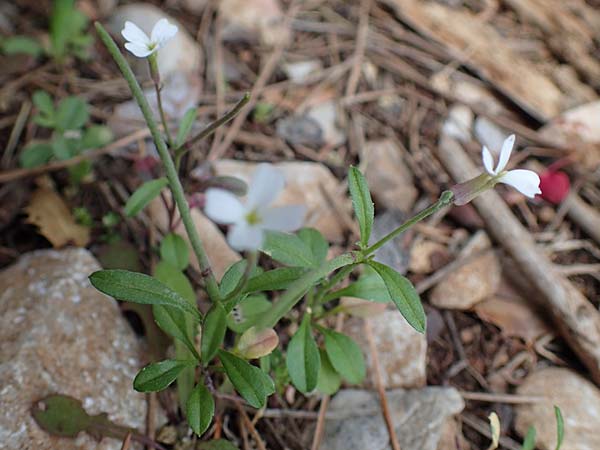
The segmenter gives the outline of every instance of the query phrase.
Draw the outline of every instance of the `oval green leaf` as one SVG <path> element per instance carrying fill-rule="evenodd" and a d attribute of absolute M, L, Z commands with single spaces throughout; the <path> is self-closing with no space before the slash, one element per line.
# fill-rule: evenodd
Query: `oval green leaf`
<path fill-rule="evenodd" d="M 319 349 L 321 364 L 316 387 L 318 391 L 327 395 L 333 395 L 339 390 L 341 383 L 341 377 L 331 363 L 325 350 Z"/>
<path fill-rule="evenodd" d="M 204 384 L 198 383 L 192 391 L 186 403 L 186 416 L 189 424 L 193 431 L 200 437 L 209 427 L 213 417 L 214 416 L 215 404 L 214 400 L 210 392 Z"/>
<path fill-rule="evenodd" d="M 351 195 L 354 211 L 359 224 L 361 238 L 360 242 L 362 247 L 367 247 L 372 229 L 374 218 L 374 206 L 366 180 L 361 172 L 355 167 L 350 167 L 348 178 L 349 190 Z"/>
<path fill-rule="evenodd" d="M 223 341 L 227 328 L 226 312 L 220 303 L 214 303 L 205 318 L 202 329 L 201 350 L 201 360 L 203 364 L 206 364 L 213 359 Z"/>
<path fill-rule="evenodd" d="M 176 139 L 175 145 L 177 149 L 182 146 L 185 142 L 192 128 L 197 116 L 197 107 L 192 107 L 187 110 L 182 119 L 180 125 Z"/>
<path fill-rule="evenodd" d="M 358 344 L 349 337 L 343 334 L 324 328 L 319 328 L 325 338 L 325 348 L 330 361 L 335 370 L 344 378 L 349 382 L 353 384 L 358 384 L 362 382 L 366 375 L 366 368 L 362 352 Z"/>
<path fill-rule="evenodd" d="M 314 390 L 317 384 L 321 362 L 318 348 L 312 333 L 310 322 L 310 315 L 305 314 L 302 323 L 288 344 L 286 362 L 289 374 L 293 384 L 299 391 L 306 394 Z"/>
<path fill-rule="evenodd" d="M 59 104 L 56 111 L 56 127 L 62 130 L 75 130 L 84 126 L 87 122 L 89 118 L 89 107 L 85 100 L 74 96 L 70 96 L 62 100 Z"/>
<path fill-rule="evenodd" d="M 316 265 L 312 253 L 311 248 L 302 240 L 294 234 L 272 231 L 270 231 L 265 234 L 264 242 L 261 250 L 273 259 L 287 266 L 302 267 L 312 268 Z"/>
<path fill-rule="evenodd" d="M 165 177 L 153 180 L 144 183 L 134 192 L 128 200 L 124 208 L 124 211 L 127 216 L 132 217 L 139 213 L 143 209 L 156 197 L 160 194 L 161 190 L 168 185 L 168 181 Z"/>
<path fill-rule="evenodd" d="M 266 291 L 281 290 L 287 288 L 291 283 L 295 281 L 306 272 L 307 269 L 303 267 L 281 267 L 263 273 L 249 279 L 248 283 L 245 290 L 247 292 Z"/>
<path fill-rule="evenodd" d="M 169 233 L 162 239 L 160 246 L 160 253 L 161 259 L 165 261 L 174 267 L 180 270 L 185 270 L 189 263 L 189 248 L 185 240 L 179 235 L 175 233 Z"/>
<path fill-rule="evenodd" d="M 89 278 L 91 283 L 95 288 L 104 293 L 117 299 L 128 301 L 135 303 L 157 305 L 172 306 L 192 315 L 196 320 L 200 320 L 201 316 L 197 308 L 191 304 L 170 288 L 153 277 L 140 273 L 123 270 L 116 269 L 112 270 L 103 270 L 92 273 Z"/>
<path fill-rule="evenodd" d="M 163 390 L 171 384 L 177 377 L 182 370 L 195 365 L 195 361 L 167 360 L 150 364 L 141 369 L 136 376 L 133 382 L 134 389 L 139 392 L 154 392 Z"/>
<path fill-rule="evenodd" d="M 237 392 L 252 406 L 256 408 L 261 408 L 265 405 L 267 397 L 276 391 L 273 380 L 259 368 L 252 365 L 246 361 L 226 351 L 219 350 L 218 354 L 223 365 L 224 369 Z"/>
<path fill-rule="evenodd" d="M 383 264 L 373 261 L 367 262 L 378 274 L 382 279 L 386 286 L 392 300 L 400 312 L 410 325 L 417 331 L 421 333 L 425 333 L 426 318 L 425 313 L 418 294 L 410 281 L 391 268 Z"/>

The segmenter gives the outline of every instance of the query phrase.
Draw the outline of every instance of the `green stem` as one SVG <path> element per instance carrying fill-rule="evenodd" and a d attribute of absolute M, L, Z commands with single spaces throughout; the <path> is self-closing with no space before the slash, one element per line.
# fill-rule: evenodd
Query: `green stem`
<path fill-rule="evenodd" d="M 332 288 L 347 277 L 354 269 L 356 264 L 352 264 L 342 268 L 332 277 L 326 282 L 321 285 L 318 289 L 317 293 L 315 297 L 315 304 L 320 305 L 322 302 L 322 300 L 326 293 Z"/>
<path fill-rule="evenodd" d="M 174 144 L 171 136 L 168 124 L 164 110 L 162 102 L 160 80 L 160 76 L 158 68 L 157 59 L 157 53 L 152 53 L 148 58 L 151 76 L 154 84 L 157 100 L 157 104 L 162 124 L 164 129 L 168 144 L 169 148 L 173 148 Z"/>
<path fill-rule="evenodd" d="M 156 123 L 153 117 L 151 109 L 145 96 L 130 67 L 114 41 L 100 23 L 96 22 L 95 26 L 102 41 L 117 64 L 127 82 L 132 93 L 138 104 L 147 123 L 165 169 L 171 190 L 179 211 L 191 244 L 203 274 L 206 278 L 206 290 L 212 301 L 220 301 L 219 289 L 201 240 L 195 227 L 185 195 L 174 164 Z"/>
<path fill-rule="evenodd" d="M 247 260 L 245 269 L 243 274 L 240 280 L 236 286 L 231 293 L 227 295 L 227 297 L 223 299 L 223 303 L 227 304 L 227 302 L 231 301 L 235 301 L 239 295 L 241 295 L 246 288 L 247 285 L 252 273 L 256 267 L 258 258 L 258 254 L 257 251 L 250 251 L 247 255 Z"/>
<path fill-rule="evenodd" d="M 243 97 L 238 102 L 234 107 L 234 108 L 210 124 L 199 133 L 191 138 L 179 148 L 176 151 L 176 156 L 180 157 L 193 147 L 196 142 L 209 136 L 217 130 L 218 128 L 232 120 L 249 101 L 250 97 L 250 93 L 245 93 Z"/>
<path fill-rule="evenodd" d="M 393 239 L 417 223 L 448 205 L 452 202 L 453 194 L 449 191 L 444 191 L 440 196 L 438 201 L 416 215 L 401 225 L 390 233 L 374 244 L 362 251 L 363 255 L 367 256 L 383 246 L 384 244 Z"/>

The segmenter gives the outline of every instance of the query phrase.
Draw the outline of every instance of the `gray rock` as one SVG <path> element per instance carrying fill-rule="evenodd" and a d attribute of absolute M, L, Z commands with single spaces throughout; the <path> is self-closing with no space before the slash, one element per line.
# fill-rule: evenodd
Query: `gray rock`
<path fill-rule="evenodd" d="M 397 209 L 407 212 L 412 208 L 417 197 L 418 192 L 414 184 L 412 172 L 403 160 L 401 149 L 390 139 L 379 140 L 367 142 L 364 155 L 366 166 L 365 175 L 376 205 L 387 209 Z"/>
<path fill-rule="evenodd" d="M 410 260 L 410 243 L 412 239 L 412 233 L 404 233 L 384 245 L 375 251 L 375 260 L 392 267 L 400 273 L 406 273 Z M 370 244 L 373 244 L 397 228 L 409 218 L 406 214 L 396 209 L 392 209 L 376 216 L 374 222 L 370 240 Z"/>
<path fill-rule="evenodd" d="M 388 307 L 385 313 L 370 317 L 369 320 L 373 336 L 373 340 L 378 353 L 382 382 L 385 389 L 398 388 L 412 388 L 424 386 L 426 379 L 426 367 L 427 345 L 425 334 L 419 333 L 412 328 L 395 308 Z M 365 335 L 363 319 L 357 318 L 352 318 L 345 321 L 344 326 L 344 332 L 354 339 L 362 349 L 366 359 L 368 376 L 365 384 L 373 389 L 376 385 L 374 375 L 374 368 L 369 343 Z"/>
<path fill-rule="evenodd" d="M 456 414 L 462 411 L 464 403 L 458 392 L 452 388 L 430 387 L 419 390 L 405 390 L 399 389 L 386 392 L 393 424 L 402 450 L 436 450 L 443 434 L 447 429 L 446 424 Z M 360 390 L 342 390 L 333 398 L 328 409 L 328 414 L 336 418 L 327 419 L 321 450 L 391 450 L 387 428 L 381 412 L 380 401 L 376 392 Z"/>
<path fill-rule="evenodd" d="M 529 427 L 535 426 L 537 434 L 537 448 L 544 450 L 554 450 L 556 446 L 556 424 L 554 412 L 554 404 L 561 409 L 564 418 L 565 436 L 561 450 L 596 450 L 600 448 L 600 436 L 597 431 L 600 420 L 600 390 L 590 382 L 573 371 L 563 368 L 548 368 L 535 372 L 528 376 L 518 390 L 518 394 L 526 396 L 541 396 L 544 401 L 528 404 L 518 405 L 516 409 L 515 427 L 519 434 L 525 436 Z"/>
<path fill-rule="evenodd" d="M 99 443 L 83 432 L 75 440 L 50 436 L 37 426 L 30 414 L 30 408 L 34 402 L 50 394 L 67 394 L 80 400 L 89 414 L 107 413 L 110 419 L 118 424 L 143 429 L 146 415 L 146 403 L 144 395 L 133 390 L 131 381 L 142 364 L 142 349 L 140 343 L 124 318 L 114 300 L 101 294 L 89 284 L 88 275 L 100 267 L 89 252 L 83 249 L 70 249 L 62 251 L 44 250 L 23 255 L 14 265 L 0 272 L 0 404 L 0 447 L 4 450 L 88 449 L 117 450 L 121 448 L 121 442 L 106 437 Z"/>

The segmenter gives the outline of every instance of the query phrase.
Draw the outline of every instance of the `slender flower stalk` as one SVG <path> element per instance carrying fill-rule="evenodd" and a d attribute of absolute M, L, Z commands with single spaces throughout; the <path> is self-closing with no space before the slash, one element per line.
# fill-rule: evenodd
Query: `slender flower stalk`
<path fill-rule="evenodd" d="M 191 216 L 190 209 L 187 201 L 173 161 L 154 118 L 149 104 L 129 65 L 119 50 L 115 42 L 101 24 L 96 21 L 95 26 L 100 38 L 117 64 L 128 84 L 130 89 L 140 108 L 149 128 L 165 170 L 168 181 L 191 244 L 206 281 L 206 290 L 212 301 L 221 301 L 217 282 L 212 272 L 208 258 L 203 245 Z"/>

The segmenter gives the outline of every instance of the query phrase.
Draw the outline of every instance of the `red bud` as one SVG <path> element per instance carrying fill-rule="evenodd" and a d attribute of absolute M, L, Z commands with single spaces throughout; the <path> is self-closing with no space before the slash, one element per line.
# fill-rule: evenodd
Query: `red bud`
<path fill-rule="evenodd" d="M 566 173 L 559 171 L 554 171 L 548 170 L 540 175 L 540 183 L 541 197 L 550 203 L 557 204 L 561 203 L 567 196 L 570 190 L 570 181 Z"/>

